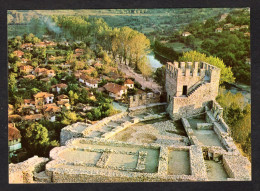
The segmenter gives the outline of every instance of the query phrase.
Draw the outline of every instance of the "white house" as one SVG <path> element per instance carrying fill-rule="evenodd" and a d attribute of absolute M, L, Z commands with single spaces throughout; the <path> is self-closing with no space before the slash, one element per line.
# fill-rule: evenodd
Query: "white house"
<path fill-rule="evenodd" d="M 21 141 L 21 136 L 20 132 L 15 126 L 13 123 L 9 123 L 8 126 L 8 143 L 9 155 L 11 158 L 14 154 L 14 152 L 22 148 Z"/>
<path fill-rule="evenodd" d="M 109 96 L 114 98 L 117 99 L 121 99 L 123 95 L 127 93 L 127 87 L 123 86 L 113 83 L 106 83 L 108 84 L 104 85 L 105 90 L 109 93 Z"/>
<path fill-rule="evenodd" d="M 133 89 L 134 87 L 134 83 L 131 79 L 128 79 L 124 82 L 124 86 L 129 87 L 127 88 Z"/>
<path fill-rule="evenodd" d="M 68 87 L 67 84 L 61 83 L 62 84 L 58 84 L 54 85 L 51 87 L 53 92 L 55 92 L 60 93 L 61 89 L 66 89 Z"/>
<path fill-rule="evenodd" d="M 98 84 L 99 80 L 97 79 L 89 78 L 88 76 L 84 75 L 80 75 L 79 79 L 79 83 L 80 82 L 84 84 L 88 87 L 91 88 L 98 88 Z"/>
<path fill-rule="evenodd" d="M 191 34 L 190 32 L 184 32 L 183 31 L 182 36 L 186 36 L 185 37 L 192 35 Z"/>
<path fill-rule="evenodd" d="M 35 99 L 35 104 L 37 105 L 41 105 L 53 103 L 54 97 L 54 95 L 46 92 L 40 92 L 34 95 Z"/>
<path fill-rule="evenodd" d="M 87 87 L 94 88 L 98 88 L 98 80 L 96 79 L 86 79 L 85 83 Z"/>

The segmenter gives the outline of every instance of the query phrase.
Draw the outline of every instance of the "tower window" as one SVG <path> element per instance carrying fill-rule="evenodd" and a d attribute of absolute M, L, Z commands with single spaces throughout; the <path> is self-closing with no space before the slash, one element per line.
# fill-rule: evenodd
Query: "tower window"
<path fill-rule="evenodd" d="M 183 87 L 183 91 L 182 95 L 187 95 L 187 86 L 185 84 Z"/>

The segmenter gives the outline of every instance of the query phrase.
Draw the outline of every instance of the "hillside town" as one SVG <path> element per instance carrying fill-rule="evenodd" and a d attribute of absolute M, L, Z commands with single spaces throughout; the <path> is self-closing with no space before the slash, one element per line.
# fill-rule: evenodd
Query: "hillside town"
<path fill-rule="evenodd" d="M 13 84 L 14 91 L 21 95 L 18 103 L 12 104 L 8 104 L 8 117 L 10 133 L 14 133 L 14 135 L 9 137 L 10 153 L 10 157 L 14 158 L 19 156 L 19 151 L 24 151 L 21 146 L 21 134 L 15 125 L 27 122 L 45 121 L 54 122 L 61 121 L 65 113 L 72 112 L 77 112 L 78 117 L 74 122 L 83 120 L 83 117 L 87 116 L 87 122 L 91 123 L 117 112 L 111 105 L 113 100 L 120 103 L 129 104 L 129 95 L 138 95 L 149 91 L 149 89 L 143 90 L 138 82 L 122 73 L 118 68 L 100 58 L 86 59 L 88 49 L 81 48 L 76 48 L 72 51 L 65 51 L 72 47 L 71 43 L 65 42 L 56 42 L 44 39 L 42 41 L 32 34 L 30 34 L 22 39 L 15 39 L 17 46 L 14 46 L 14 51 L 9 53 L 9 57 L 15 60 L 15 62 L 9 61 L 9 66 L 10 76 L 14 76 L 15 84 Z M 97 116 L 91 116 L 94 109 L 103 99 L 109 106 L 102 111 L 102 117 L 97 114 Z M 25 42 L 29 35 L 32 38 L 37 38 L 37 43 Z M 73 46 L 79 47 L 80 43 Z"/>

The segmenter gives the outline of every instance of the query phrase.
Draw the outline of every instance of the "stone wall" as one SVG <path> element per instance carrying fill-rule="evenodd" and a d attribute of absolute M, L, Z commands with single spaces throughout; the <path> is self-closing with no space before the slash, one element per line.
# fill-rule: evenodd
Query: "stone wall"
<path fill-rule="evenodd" d="M 133 115 L 142 114 L 140 113 L 154 112 L 152 111 L 161 112 L 165 112 L 165 109 L 167 105 L 168 104 L 164 102 L 162 103 L 154 103 L 146 105 L 140 106 L 129 108 L 130 113 Z"/>
<path fill-rule="evenodd" d="M 190 154 L 190 163 L 191 173 L 192 175 L 197 177 L 199 181 L 206 181 L 207 179 L 207 173 L 205 163 L 203 156 L 202 149 L 200 146 L 196 146 L 194 145 L 192 146 L 191 146 L 189 154 Z"/>
<path fill-rule="evenodd" d="M 74 138 L 83 137 L 82 131 L 89 126 L 88 124 L 80 122 L 76 123 L 75 123 L 71 125 L 69 125 L 65 127 L 61 130 L 60 137 L 60 144 L 64 146 L 66 141 L 71 139 Z M 76 128 L 79 126 L 85 126 L 85 128 L 80 128 L 82 129 Z"/>
<path fill-rule="evenodd" d="M 230 178 L 234 178 L 232 180 L 244 180 L 250 181 L 251 179 L 251 165 L 247 158 L 242 156 L 223 155 L 223 164 L 226 171 Z"/>
<path fill-rule="evenodd" d="M 159 93 L 155 94 L 157 93 L 147 93 L 143 94 L 139 95 L 141 94 L 139 94 L 132 96 L 129 97 L 129 108 L 145 105 L 151 104 L 152 103 L 156 103 L 160 102 L 160 95 Z"/>
<path fill-rule="evenodd" d="M 34 178 L 34 173 L 37 173 L 45 169 L 45 165 L 49 160 L 48 158 L 44 158 L 36 156 L 35 156 L 31 158 L 30 158 L 23 162 L 15 164 L 9 164 L 9 182 L 10 184 L 15 183 L 34 183 L 33 176 Z"/>
<path fill-rule="evenodd" d="M 104 140 L 100 139 L 98 140 L 82 138 L 76 138 L 78 139 L 73 139 L 67 142 L 65 147 L 55 148 L 51 151 L 51 157 L 53 160 L 46 165 L 46 174 L 51 178 L 53 183 L 99 182 L 146 182 L 189 181 L 206 181 L 204 163 L 201 148 L 194 146 L 191 147 L 187 146 L 169 146 L 171 147 L 162 146 L 156 143 L 146 144 L 138 144 L 109 140 Z M 78 147 L 78 141 L 87 144 L 94 144 L 118 146 L 120 147 L 125 146 L 155 149 L 160 149 L 160 153 L 158 157 L 158 172 L 149 173 L 143 172 L 145 164 L 147 160 L 147 155 L 146 151 L 132 152 L 134 151 L 119 151 L 106 148 L 102 150 L 101 148 L 95 149 L 88 146 L 86 147 Z M 191 175 L 168 175 L 168 155 L 170 150 L 186 151 L 190 151 Z M 87 166 L 79 161 L 67 162 L 59 157 L 59 153 L 70 149 L 83 151 L 99 152 L 103 153 L 100 157 L 96 164 L 97 168 L 95 166 Z M 129 155 L 136 155 L 138 160 L 135 169 L 111 168 L 106 164 L 110 154 L 108 153 L 119 153 L 123 152 Z M 59 166 L 65 166 L 62 168 Z"/>
<path fill-rule="evenodd" d="M 129 114 L 127 113 L 129 112 L 121 112 L 121 113 L 108 117 L 105 118 L 99 121 L 95 124 L 90 126 L 82 132 L 83 136 L 87 136 L 90 132 L 103 126 L 113 120 L 117 120 Z"/>

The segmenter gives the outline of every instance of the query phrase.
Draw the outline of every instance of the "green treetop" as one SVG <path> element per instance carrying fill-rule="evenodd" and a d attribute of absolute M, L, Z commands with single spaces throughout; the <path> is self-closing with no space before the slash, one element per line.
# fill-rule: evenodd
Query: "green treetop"
<path fill-rule="evenodd" d="M 181 61 L 188 62 L 205 62 L 215 66 L 221 69 L 220 84 L 221 84 L 224 82 L 233 83 L 235 80 L 235 76 L 234 78 L 233 74 L 231 70 L 231 67 L 227 67 L 224 63 L 220 58 L 211 56 L 207 57 L 206 54 L 203 54 L 196 51 L 191 51 L 183 53 L 183 55 L 179 60 Z"/>

